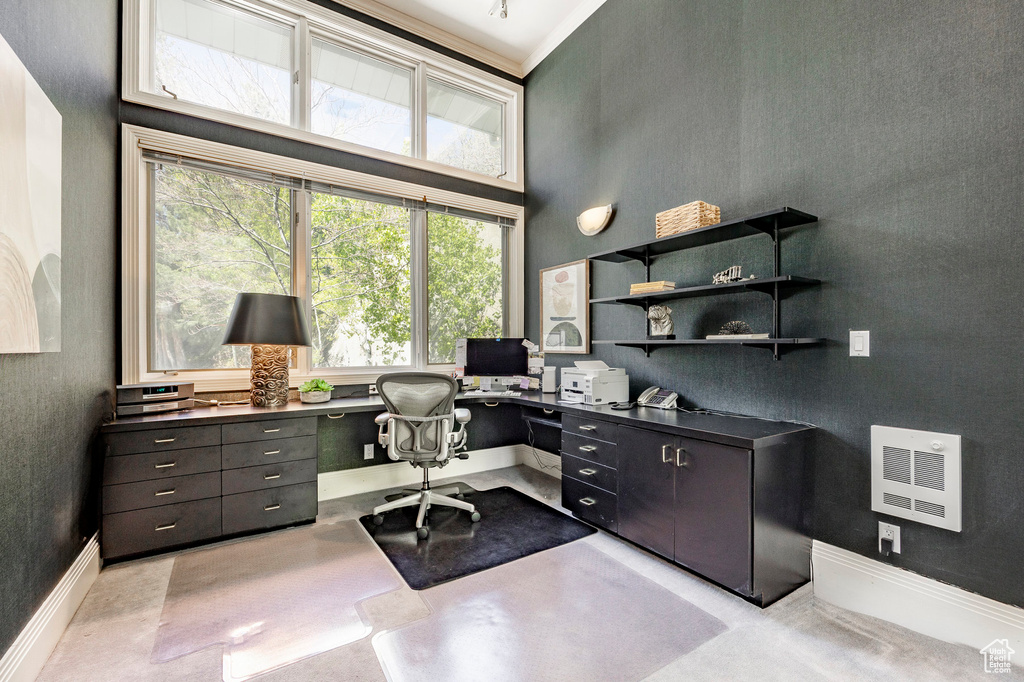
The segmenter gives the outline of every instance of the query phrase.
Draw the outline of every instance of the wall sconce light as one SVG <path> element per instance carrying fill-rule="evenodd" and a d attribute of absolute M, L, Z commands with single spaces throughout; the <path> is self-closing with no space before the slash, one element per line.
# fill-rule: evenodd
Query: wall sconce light
<path fill-rule="evenodd" d="M 599 233 L 607 226 L 611 219 L 613 212 L 613 204 L 597 207 L 586 210 L 577 217 L 577 224 L 579 229 L 584 235 L 593 236 Z"/>
<path fill-rule="evenodd" d="M 282 406 L 288 402 L 289 382 L 288 359 L 290 346 L 311 346 L 311 340 L 301 299 L 292 296 L 243 292 L 237 295 L 228 323 L 223 345 L 252 345 L 251 378 L 251 405 L 259 407 L 271 407 Z"/>

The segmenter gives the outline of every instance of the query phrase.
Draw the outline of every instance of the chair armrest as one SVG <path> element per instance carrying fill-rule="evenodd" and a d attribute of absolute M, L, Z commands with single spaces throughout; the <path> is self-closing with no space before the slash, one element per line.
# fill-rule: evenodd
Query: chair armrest
<path fill-rule="evenodd" d="M 379 426 L 383 426 L 387 424 L 391 416 L 389 412 L 385 412 L 380 414 L 375 417 L 375 423 Z"/>
<path fill-rule="evenodd" d="M 463 408 L 455 408 L 455 418 L 458 423 L 463 424 L 468 423 L 471 419 L 471 413 L 469 409 Z"/>

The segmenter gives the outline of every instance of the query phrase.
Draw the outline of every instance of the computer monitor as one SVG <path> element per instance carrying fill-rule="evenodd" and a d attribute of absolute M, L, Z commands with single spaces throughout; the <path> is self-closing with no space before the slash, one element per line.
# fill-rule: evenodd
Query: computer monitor
<path fill-rule="evenodd" d="M 466 359 L 465 372 L 466 376 L 505 376 L 526 375 L 528 371 L 528 349 L 522 345 L 524 338 L 466 338 Z"/>

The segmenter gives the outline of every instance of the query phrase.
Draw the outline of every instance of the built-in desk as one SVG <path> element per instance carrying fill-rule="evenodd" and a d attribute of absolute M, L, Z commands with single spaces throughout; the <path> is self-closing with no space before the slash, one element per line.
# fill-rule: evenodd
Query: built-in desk
<path fill-rule="evenodd" d="M 470 435 L 485 439 L 470 448 L 525 441 L 522 422 L 552 433 L 562 456 L 562 505 L 576 516 L 601 527 L 764 606 L 809 580 L 810 540 L 807 534 L 811 487 L 805 453 L 814 428 L 793 423 L 643 408 L 624 411 L 558 402 L 555 395 L 525 392 L 519 397 L 458 397 L 457 404 L 473 409 Z M 227 406 L 115 420 L 102 428 L 107 449 L 104 468 L 102 550 L 106 559 L 123 558 L 239 534 L 311 521 L 317 516 L 317 457 L 323 458 L 323 436 L 342 421 L 360 431 L 358 448 L 375 430 L 371 418 L 384 409 L 379 397 L 338 399 L 319 404 L 290 403 L 280 408 Z M 488 409 L 505 409 L 504 418 L 488 420 Z M 508 409 L 519 412 L 510 421 Z"/>

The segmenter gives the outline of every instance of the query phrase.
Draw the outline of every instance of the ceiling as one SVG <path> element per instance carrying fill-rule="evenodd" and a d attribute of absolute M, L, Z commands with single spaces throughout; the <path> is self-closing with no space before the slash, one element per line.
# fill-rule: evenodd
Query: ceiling
<path fill-rule="evenodd" d="M 526 74 L 603 4 L 605 0 L 507 0 L 508 16 L 505 20 L 488 14 L 496 0 L 338 0 L 339 2 L 408 30 L 518 76 Z"/>

